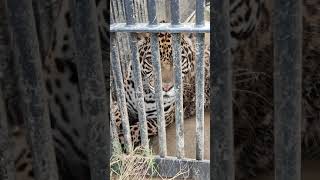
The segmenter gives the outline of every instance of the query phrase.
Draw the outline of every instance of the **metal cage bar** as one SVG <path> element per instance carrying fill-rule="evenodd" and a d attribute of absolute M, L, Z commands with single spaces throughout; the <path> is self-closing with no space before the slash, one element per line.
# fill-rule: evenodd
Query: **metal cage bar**
<path fill-rule="evenodd" d="M 109 169 L 109 162 L 108 164 L 109 152 L 108 141 L 111 133 L 108 131 L 109 121 L 105 119 L 108 118 L 109 106 L 107 106 L 107 97 L 103 69 L 101 48 L 97 24 L 97 18 L 94 12 L 96 12 L 96 7 L 94 1 L 80 0 L 72 0 L 72 6 L 75 23 L 74 34 L 76 45 L 76 57 L 78 62 L 77 64 L 79 83 L 81 94 L 82 104 L 85 116 L 88 121 L 88 156 L 90 168 L 91 179 L 95 180 L 106 179 L 108 175 L 106 168 Z"/>
<path fill-rule="evenodd" d="M 156 89 L 162 93 L 161 84 L 161 71 L 159 57 L 158 40 L 155 33 L 162 32 L 166 32 L 173 33 L 173 54 L 175 77 L 175 90 L 177 99 L 176 104 L 178 110 L 176 110 L 177 136 L 179 138 L 180 144 L 177 145 L 180 150 L 177 154 L 177 157 L 163 156 L 164 152 L 157 156 L 156 161 L 160 174 L 164 177 L 172 177 L 179 173 L 181 169 L 172 167 L 184 167 L 190 170 L 188 174 L 182 176 L 186 177 L 207 180 L 210 176 L 209 169 L 210 165 L 210 161 L 206 160 L 197 160 L 187 159 L 184 157 L 183 112 L 183 87 L 182 80 L 181 57 L 181 32 L 198 33 L 210 33 L 210 25 L 207 23 L 197 23 L 200 25 L 192 24 L 181 24 L 179 18 L 179 0 L 170 1 L 174 6 L 170 6 L 175 12 L 172 17 L 174 23 L 164 23 L 158 24 L 156 14 L 156 8 L 153 1 L 149 0 L 147 5 L 149 9 L 148 15 L 149 23 L 136 23 L 132 16 L 128 13 L 126 13 L 127 19 L 130 23 L 118 23 L 112 24 L 110 28 L 113 36 L 119 32 L 129 32 L 133 38 L 135 33 L 144 32 L 152 33 L 151 34 L 152 62 L 156 76 L 155 78 L 158 82 L 155 83 Z M 199 49 L 203 49 L 203 45 L 201 35 L 198 39 Z M 198 58 L 203 60 L 203 53 L 200 54 Z M 126 8 L 131 8 L 128 4 L 124 4 Z M 203 11 L 203 8 L 199 8 L 198 12 Z M 159 128 L 159 136 L 166 136 L 162 135 Z M 157 108 L 161 115 L 161 108 Z M 133 48 L 137 48 L 135 42 Z M 134 55 L 136 51 L 131 49 Z M 166 148 L 162 147 L 163 152 Z M 117 48 L 113 47 L 114 51 Z M 161 143 L 162 145 L 167 143 Z M 200 6 L 202 6 L 200 1 Z M 163 130 L 165 133 L 165 128 Z"/>
<path fill-rule="evenodd" d="M 28 129 L 28 137 L 32 151 L 34 173 L 37 180 L 57 180 L 58 178 L 56 159 L 55 155 L 53 142 L 51 132 L 47 103 L 45 98 L 45 94 L 42 74 L 41 71 L 41 59 L 38 42 L 37 34 L 32 5 L 32 2 L 28 0 L 8 0 L 7 3 L 9 20 L 13 34 L 13 44 L 15 48 L 15 57 L 16 65 L 20 79 L 19 80 L 22 94 L 23 106 L 23 116 Z"/>
<path fill-rule="evenodd" d="M 140 128 L 141 144 L 141 146 L 147 149 L 149 148 L 147 125 L 145 106 L 144 99 L 144 94 L 142 82 L 141 71 L 140 63 L 138 57 L 137 40 L 136 33 L 130 33 L 129 36 L 129 44 L 132 56 L 131 57 L 132 60 L 133 74 L 135 82 L 135 93 L 137 101 L 138 109 L 137 107 Z M 126 21 L 128 26 L 132 26 L 136 23 L 135 22 L 133 11 L 133 2 L 129 0 L 124 0 L 125 7 Z"/>
<path fill-rule="evenodd" d="M 10 134 L 8 128 L 8 120 L 5 102 L 5 94 L 3 91 L 6 87 L 6 74 L 8 74 L 4 68 L 0 68 L 0 179 L 7 180 L 15 180 L 15 168 L 12 148 L 13 148 Z M 0 63 L 3 64 L 8 64 L 9 60 L 10 38 L 6 37 L 9 33 L 8 24 L 7 13 L 8 15 L 6 1 L 1 1 L 0 4 L 0 42 L 3 46 L 0 46 L 0 54 L 1 52 Z"/>
<path fill-rule="evenodd" d="M 174 85 L 176 98 L 175 101 L 175 110 L 176 132 L 176 156 L 179 158 L 183 158 L 185 153 L 184 152 L 184 122 L 183 97 L 183 86 L 182 82 L 183 82 L 182 76 L 181 49 L 181 34 L 179 33 L 172 33 L 172 43 L 173 41 L 172 50 L 172 56 L 175 75 L 175 81 Z M 172 26 L 179 26 L 180 22 L 179 0 L 172 0 L 171 3 L 171 22 Z"/>
<path fill-rule="evenodd" d="M 196 107 L 196 159 L 198 160 L 202 160 L 204 155 L 204 100 L 204 83 L 205 81 L 204 76 L 205 78 L 204 69 L 204 33 L 198 34 L 196 34 L 196 42 L 195 46 L 196 56 Z M 199 26 L 203 26 L 204 24 L 204 6 L 205 8 L 204 0 L 197 0 L 196 3 L 196 25 Z"/>
<path fill-rule="evenodd" d="M 0 179 L 3 180 L 14 180 L 15 178 L 15 170 L 13 154 L 12 147 L 13 149 L 11 140 L 9 136 L 8 126 L 7 119 L 4 102 L 2 90 L 2 86 L 0 86 Z M 0 78 L 1 81 L 3 79 L 1 78 Z"/>
<path fill-rule="evenodd" d="M 39 34 L 38 38 L 39 38 L 40 51 L 43 59 L 47 53 L 49 49 L 49 44 L 51 43 L 46 43 L 51 41 L 52 35 L 53 23 L 50 23 L 52 19 L 53 15 L 52 9 L 48 8 L 50 1 L 35 1 L 35 7 L 37 8 L 34 8 L 36 20 L 38 28 Z"/>
<path fill-rule="evenodd" d="M 118 23 L 110 25 L 110 31 L 113 32 L 153 32 L 151 33 L 158 32 L 178 33 L 180 32 L 199 33 L 210 33 L 210 27 L 209 23 L 205 23 L 205 24 L 206 25 L 197 27 L 195 24 L 191 23 L 180 23 L 179 26 L 174 26 L 170 23 L 161 23 L 157 25 L 151 26 L 147 23 L 136 23 L 135 26 L 129 26 L 128 27 L 126 23 Z"/>
<path fill-rule="evenodd" d="M 152 61 L 154 70 L 155 82 L 155 91 L 156 101 L 158 126 L 159 138 L 159 155 L 164 158 L 167 154 L 166 130 L 165 128 L 166 124 L 165 122 L 164 105 L 164 104 L 162 92 L 162 83 L 161 68 L 159 56 L 159 48 L 158 37 L 157 33 L 152 33 L 151 36 L 151 41 Z M 158 25 L 157 18 L 156 4 L 155 0 L 148 0 L 148 14 L 149 24 L 152 25 Z"/>
<path fill-rule="evenodd" d="M 275 0 L 274 3 L 274 57 L 274 104 L 275 126 L 275 179 L 280 180 L 301 180 L 301 115 L 302 77 L 302 0 Z"/>
<path fill-rule="evenodd" d="M 116 87 L 117 91 L 117 102 L 119 107 L 119 111 L 120 111 L 124 136 L 124 139 L 127 151 L 131 152 L 133 149 L 131 140 L 130 127 L 128 117 L 127 105 L 126 100 L 123 81 L 122 77 L 123 77 L 121 70 L 121 65 L 119 61 L 118 53 L 116 52 L 117 48 L 116 41 L 116 34 L 112 32 L 111 37 L 111 45 L 112 43 L 111 50 L 112 50 L 111 65 L 113 73 L 114 79 L 115 79 L 114 83 Z"/>
<path fill-rule="evenodd" d="M 115 117 L 113 112 L 112 111 L 113 102 L 112 97 L 110 92 L 110 112 L 111 116 L 110 114 L 111 119 L 110 121 L 111 133 L 110 133 L 112 138 L 112 142 L 113 140 L 115 144 L 114 144 L 111 143 L 111 147 L 113 147 L 115 145 L 117 145 L 116 146 L 120 144 L 119 137 L 119 136 L 115 122 Z"/>
<path fill-rule="evenodd" d="M 213 132 L 211 133 L 214 138 L 210 140 L 211 148 L 214 153 L 211 157 L 212 160 L 211 179 L 228 180 L 235 180 L 234 160 L 233 155 L 234 151 L 233 146 L 234 142 L 233 137 L 233 123 L 232 100 L 232 64 L 230 50 L 230 34 L 229 1 L 213 1 L 211 15 L 215 21 L 211 22 L 214 29 L 211 38 L 211 42 L 213 42 L 213 51 L 215 52 L 210 59 L 210 72 L 214 72 L 211 75 L 210 89 L 212 109 L 211 114 L 211 123 L 210 125 Z"/>

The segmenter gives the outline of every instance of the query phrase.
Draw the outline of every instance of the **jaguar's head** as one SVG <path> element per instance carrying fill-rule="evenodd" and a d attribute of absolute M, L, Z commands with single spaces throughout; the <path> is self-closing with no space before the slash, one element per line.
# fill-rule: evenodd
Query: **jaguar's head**
<path fill-rule="evenodd" d="M 161 72 L 162 86 L 162 90 L 164 97 L 168 96 L 170 97 L 174 96 L 175 72 L 172 45 L 173 45 L 172 36 L 170 33 L 158 33 L 159 53 Z M 138 49 L 139 47 L 139 56 L 142 69 L 142 76 L 145 84 L 148 84 L 149 88 L 154 90 L 155 84 L 155 75 L 153 65 L 151 60 L 152 56 L 150 34 L 148 33 L 139 34 Z M 194 56 L 193 49 L 191 41 L 185 34 L 181 34 L 181 57 L 182 73 L 182 77 L 185 78 L 193 67 L 192 62 Z"/>

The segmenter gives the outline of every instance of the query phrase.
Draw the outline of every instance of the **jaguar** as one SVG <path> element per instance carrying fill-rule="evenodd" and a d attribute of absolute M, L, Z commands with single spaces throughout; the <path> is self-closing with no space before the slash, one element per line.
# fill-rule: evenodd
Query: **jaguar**
<path fill-rule="evenodd" d="M 273 166 L 273 93 L 272 75 L 273 71 L 272 20 L 272 1 L 254 0 L 230 0 L 231 51 L 233 60 L 233 90 L 235 149 L 236 177 L 239 180 L 247 179 L 262 171 L 271 170 Z M 52 39 L 48 43 L 49 48 L 44 55 L 42 65 L 52 130 L 57 159 L 60 169 L 61 179 L 70 179 L 85 180 L 90 179 L 86 143 L 87 124 L 81 106 L 80 90 L 78 85 L 78 81 L 72 25 L 72 20 L 68 0 L 59 0 L 54 3 L 56 11 L 53 27 Z M 318 8 L 319 2 L 315 0 L 303 0 L 303 104 L 302 141 L 303 157 L 313 159 L 319 158 L 319 138 L 320 96 L 319 55 L 318 48 L 320 44 L 319 29 L 320 18 Z M 26 138 L 26 130 L 22 124 L 19 109 L 19 101 L 15 90 L 5 90 L 7 112 L 10 122 L 10 127 L 14 127 L 11 136 L 15 149 L 14 154 L 17 173 L 17 179 L 29 180 L 34 179 L 31 162 L 32 158 Z M 147 102 L 149 135 L 156 135 L 157 131 L 154 110 L 154 83 L 150 58 L 150 38 L 148 34 L 141 34 L 139 41 L 139 58 L 142 68 L 142 74 Z M 168 125 L 174 121 L 173 87 L 171 48 L 171 34 L 165 33 L 158 33 L 162 71 L 167 72 L 162 74 L 163 91 L 166 111 L 166 124 Z M 194 81 L 194 43 L 188 35 L 182 35 L 182 44 L 184 51 L 182 59 L 184 84 L 184 104 L 186 116 L 194 115 L 194 109 L 191 105 L 195 98 L 193 89 Z M 136 144 L 140 141 L 136 105 L 134 100 L 134 81 L 130 79 L 132 70 L 130 66 L 124 80 L 133 140 Z M 105 19 L 110 18 L 107 14 L 106 1 L 96 0 L 99 28 L 103 45 L 107 38 L 105 32 L 107 25 Z M 121 117 L 116 102 L 111 109 L 117 120 L 117 125 L 121 134 Z M 209 88 L 206 86 L 206 106 L 209 107 Z M 209 59 L 209 47 L 206 51 L 206 58 Z M 106 85 L 111 81 L 106 75 Z M 104 53 L 104 59 L 108 59 L 108 53 Z M 106 73 L 111 70 L 105 66 Z M 206 71 L 210 67 L 206 59 L 207 66 Z M 210 78 L 206 72 L 206 81 Z M 108 86 L 107 92 L 111 91 Z"/>
<path fill-rule="evenodd" d="M 144 99 L 146 114 L 148 131 L 148 135 L 152 136 L 156 135 L 158 131 L 157 120 L 157 107 L 155 99 L 155 80 L 151 56 L 150 35 L 149 33 L 140 33 L 137 38 L 138 40 L 138 48 L 144 94 Z M 161 67 L 162 90 L 163 98 L 165 122 L 166 126 L 170 125 L 174 121 L 175 109 L 175 103 L 174 70 L 172 54 L 172 35 L 169 33 L 163 32 L 165 33 L 158 33 L 159 52 Z M 192 34 L 181 34 L 181 63 L 182 67 L 183 89 L 184 119 L 195 115 L 195 69 L 196 65 L 194 44 L 195 38 Z M 128 70 L 124 80 L 124 87 L 126 94 L 126 101 L 128 109 L 129 118 L 132 140 L 132 144 L 138 144 L 140 141 L 140 130 L 138 117 L 137 102 L 135 91 L 135 86 L 132 67 L 130 61 Z M 206 110 L 209 106 L 209 63 L 210 49 L 208 45 L 204 48 L 205 78 L 205 99 L 204 104 Z M 116 124 L 121 143 L 124 144 L 123 130 L 121 124 L 121 114 L 115 101 L 112 108 L 114 112 Z M 161 21 L 163 24 L 165 21 Z"/>

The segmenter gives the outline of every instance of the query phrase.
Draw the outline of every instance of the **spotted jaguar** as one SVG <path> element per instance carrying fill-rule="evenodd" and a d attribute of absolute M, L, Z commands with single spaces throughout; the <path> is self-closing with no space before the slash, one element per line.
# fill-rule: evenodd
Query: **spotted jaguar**
<path fill-rule="evenodd" d="M 273 91 L 272 76 L 273 70 L 272 21 L 272 1 L 254 0 L 230 0 L 231 49 L 233 61 L 233 94 L 236 174 L 237 180 L 242 180 L 255 175 L 259 172 L 273 169 Z M 72 29 L 72 18 L 69 7 L 69 0 L 59 0 L 54 3 L 55 10 L 52 37 L 48 43 L 49 49 L 45 52 L 42 65 L 49 110 L 53 136 L 59 169 L 61 173 L 61 179 L 68 179 L 86 180 L 90 179 L 88 164 L 86 140 L 87 124 L 81 106 L 80 90 L 78 84 L 76 61 L 74 54 L 74 43 Z M 320 44 L 319 29 L 320 18 L 318 8 L 319 2 L 315 0 L 303 0 L 303 108 L 302 137 L 303 157 L 314 159 L 319 158 L 320 100 L 319 52 L 318 48 Z M 26 140 L 25 130 L 21 123 L 19 107 L 19 99 L 9 87 L 5 92 L 6 96 L 6 105 L 11 127 L 19 126 L 11 134 L 15 147 L 15 161 L 17 173 L 17 179 L 29 180 L 33 179 L 30 149 Z M 150 57 L 149 38 L 146 34 L 140 39 L 139 53 L 146 57 L 138 57 L 148 63 L 141 62 L 147 70 L 143 74 L 148 74 L 147 78 L 152 79 Z M 104 31 L 107 27 L 105 19 L 109 18 L 106 8 L 106 1 L 96 0 L 98 18 L 102 47 L 107 38 Z M 127 105 L 131 113 L 132 132 L 135 142 L 139 141 L 138 130 L 136 126 L 137 118 L 135 104 Z M 164 81 L 168 78 L 170 83 L 164 82 L 164 88 L 163 93 L 167 95 L 165 102 L 171 102 L 170 96 L 172 91 L 172 77 L 163 77 Z M 187 82 L 189 77 L 190 84 L 183 84 L 186 91 L 194 80 L 189 75 L 193 76 L 190 70 L 193 65 L 185 61 L 184 65 L 189 71 L 184 71 L 184 78 Z M 194 54 L 194 50 L 186 35 L 182 42 L 185 47 L 185 54 Z M 149 122 L 150 134 L 156 135 L 156 128 L 153 121 L 154 113 L 149 114 Z M 169 110 L 172 106 L 167 106 L 166 120 L 169 125 L 173 120 L 173 111 Z M 146 93 L 151 92 L 149 98 L 152 98 L 153 87 L 154 83 L 151 79 L 149 83 L 145 83 Z M 167 33 L 160 33 L 159 37 L 161 46 L 161 39 L 170 41 L 171 35 Z M 194 98 L 194 91 L 184 93 L 186 101 Z M 165 57 L 171 53 L 162 52 L 163 62 L 170 62 L 170 58 Z M 133 83 L 125 80 L 127 90 L 133 91 Z M 120 129 L 119 116 L 116 104 L 112 110 L 118 118 L 118 125 Z M 184 102 L 186 108 L 191 107 L 184 112 L 194 112 L 193 107 Z M 106 76 L 106 85 L 110 82 L 109 76 Z M 108 53 L 104 53 L 104 59 L 108 59 Z M 105 65 L 105 71 L 110 72 L 109 67 Z M 147 107 L 153 110 L 152 105 Z M 167 47 L 168 43 L 162 43 Z M 163 47 L 162 50 L 170 50 Z M 185 57 L 184 60 L 192 60 Z"/>
<path fill-rule="evenodd" d="M 157 113 L 158 113 L 155 99 L 155 88 L 154 84 L 155 80 L 151 58 L 150 33 L 143 33 L 138 35 L 138 45 L 139 57 L 141 68 L 141 73 L 143 82 L 144 96 L 144 101 L 145 105 L 148 130 L 148 135 L 151 136 L 156 135 L 158 130 L 157 121 Z M 170 125 L 175 119 L 175 106 L 174 70 L 172 54 L 172 34 L 163 32 L 165 33 L 158 33 L 159 53 L 160 57 L 162 82 L 162 89 L 164 108 L 165 122 L 166 126 Z M 181 34 L 181 61 L 182 67 L 183 89 L 184 119 L 195 115 L 195 71 L 196 65 L 194 43 L 195 40 L 193 34 Z M 131 64 L 129 64 L 129 68 L 124 81 L 124 86 L 131 130 L 132 141 L 135 145 L 140 142 L 140 129 L 138 117 L 137 103 L 135 91 L 135 84 L 133 76 L 133 72 Z M 205 99 L 204 104 L 206 110 L 209 106 L 209 67 L 210 50 L 208 45 L 204 50 L 205 74 Z M 113 109 L 120 139 L 122 145 L 124 142 L 121 121 L 121 116 L 117 104 L 114 102 L 112 109 Z"/>

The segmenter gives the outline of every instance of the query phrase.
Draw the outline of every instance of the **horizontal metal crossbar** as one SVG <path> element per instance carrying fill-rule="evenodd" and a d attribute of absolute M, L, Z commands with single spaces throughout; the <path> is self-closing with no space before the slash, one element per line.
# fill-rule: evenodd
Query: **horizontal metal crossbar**
<path fill-rule="evenodd" d="M 182 174 L 177 178 L 189 178 L 201 180 L 206 180 L 210 179 L 210 160 L 205 160 L 183 159 L 179 159 L 176 157 L 168 156 L 165 158 L 160 158 L 158 155 L 155 159 L 155 163 L 159 174 L 163 177 L 167 177 L 168 178 L 177 176 L 177 174 Z"/>
<path fill-rule="evenodd" d="M 137 23 L 133 25 L 128 25 L 125 23 L 116 23 L 110 25 L 110 32 L 147 32 L 154 33 L 161 32 L 178 33 L 182 32 L 199 33 L 210 33 L 210 24 L 208 23 L 203 24 L 205 25 L 200 25 L 198 26 L 193 23 L 182 23 L 178 25 L 173 25 L 170 23 L 160 23 L 157 25 L 151 25 L 147 23 Z"/>

